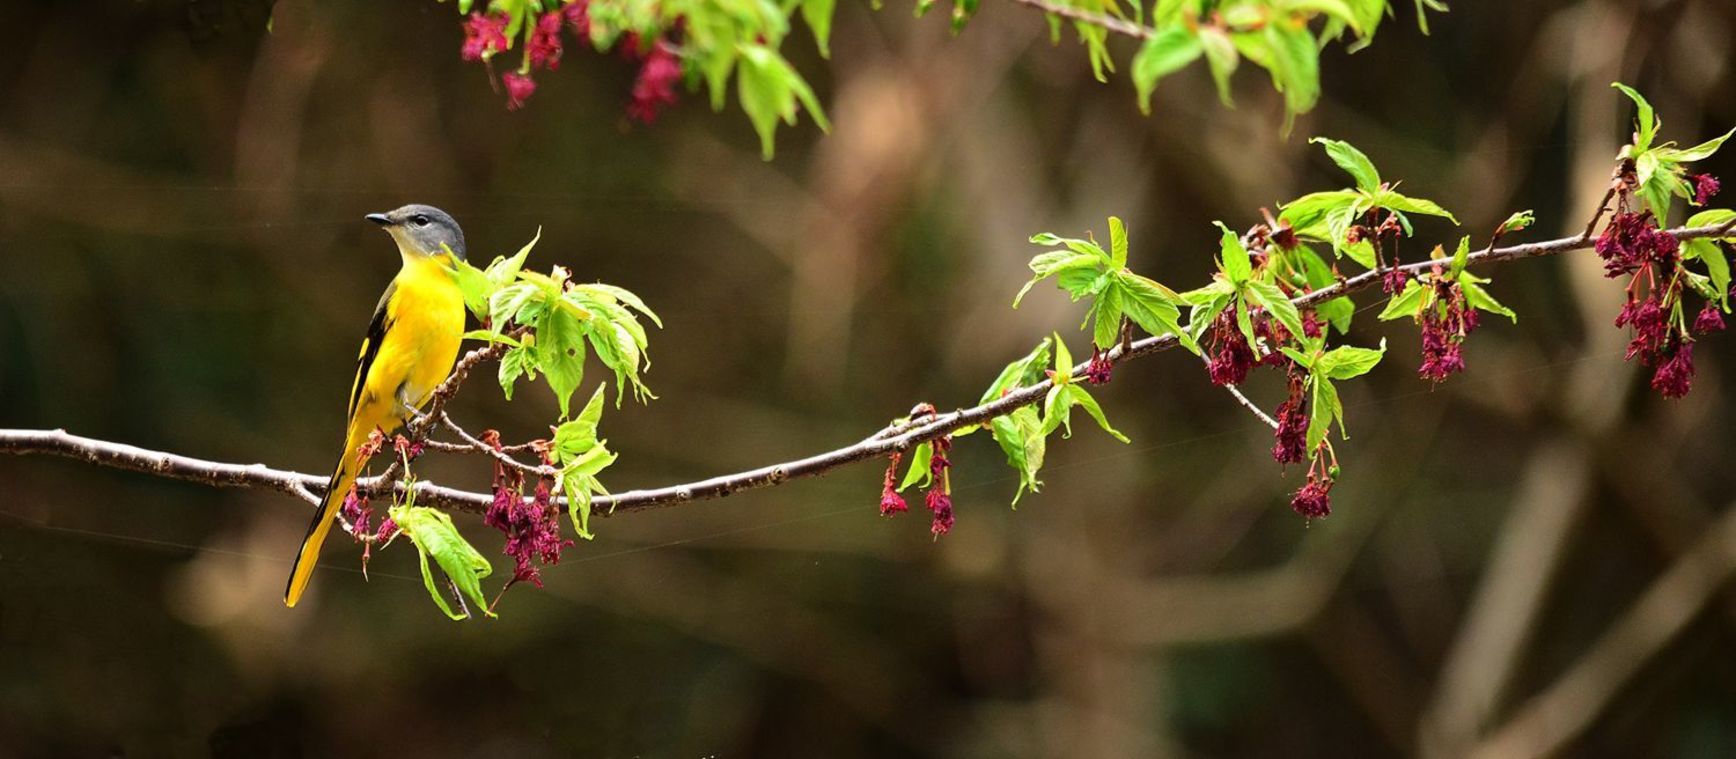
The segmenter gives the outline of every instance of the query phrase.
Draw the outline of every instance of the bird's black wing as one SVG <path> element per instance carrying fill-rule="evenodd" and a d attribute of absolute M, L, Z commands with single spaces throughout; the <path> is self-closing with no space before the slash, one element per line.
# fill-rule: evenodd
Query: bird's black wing
<path fill-rule="evenodd" d="M 348 417 L 353 418 L 359 403 L 367 375 L 376 358 L 387 333 L 391 326 L 388 316 L 388 304 L 396 289 L 395 280 L 382 295 L 371 320 L 358 358 L 358 364 L 348 408 Z"/>

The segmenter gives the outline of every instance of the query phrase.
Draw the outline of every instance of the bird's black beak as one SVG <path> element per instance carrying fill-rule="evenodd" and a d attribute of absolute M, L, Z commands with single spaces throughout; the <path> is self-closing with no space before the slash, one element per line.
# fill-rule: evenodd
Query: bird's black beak
<path fill-rule="evenodd" d="M 391 225 L 393 223 L 387 215 L 379 213 L 365 215 L 365 219 L 383 227 Z"/>

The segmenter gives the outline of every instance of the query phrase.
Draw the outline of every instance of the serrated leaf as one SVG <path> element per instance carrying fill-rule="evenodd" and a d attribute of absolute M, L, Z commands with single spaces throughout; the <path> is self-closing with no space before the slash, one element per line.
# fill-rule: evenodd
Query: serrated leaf
<path fill-rule="evenodd" d="M 1071 373 L 1073 365 L 1073 361 L 1070 351 L 1057 333 L 1053 336 L 1054 344 L 1054 373 L 1052 379 L 1056 385 L 1063 385 L 1071 381 Z"/>
<path fill-rule="evenodd" d="M 1119 338 L 1125 309 L 1123 288 L 1119 286 L 1111 286 L 1106 288 L 1093 305 L 1092 314 L 1092 341 L 1094 346 L 1101 350 L 1107 350 L 1113 346 Z"/>
<path fill-rule="evenodd" d="M 1159 79 L 1190 64 L 1203 53 L 1202 44 L 1198 36 L 1184 25 L 1178 24 L 1161 29 L 1154 35 L 1145 40 L 1132 62 L 1131 77 L 1136 88 L 1141 112 L 1149 115 L 1151 111 L 1151 96 Z"/>
<path fill-rule="evenodd" d="M 1152 280 L 1129 272 L 1119 272 L 1115 278 L 1120 286 L 1120 305 L 1122 313 L 1150 335 L 1157 336 L 1174 333 L 1183 347 L 1197 354 L 1199 349 L 1194 337 L 1180 327 L 1179 321 L 1181 296 Z"/>
<path fill-rule="evenodd" d="M 1470 241 L 1469 236 L 1461 236 L 1451 260 L 1448 271 L 1448 277 L 1456 278 L 1464 271 L 1468 261 Z"/>
<path fill-rule="evenodd" d="M 1070 418 L 1071 398 L 1066 392 L 1067 386 L 1062 384 L 1055 384 L 1048 391 L 1043 402 L 1043 421 L 1042 432 L 1046 437 L 1059 428 L 1065 427 L 1063 438 L 1071 438 Z"/>
<path fill-rule="evenodd" d="M 1342 169 L 1352 176 L 1358 188 L 1371 193 L 1379 190 L 1382 182 L 1379 173 L 1368 157 L 1363 152 L 1346 142 L 1320 137 L 1316 137 L 1309 142 L 1322 145 L 1330 158 Z"/>
<path fill-rule="evenodd" d="M 388 514 L 416 548 L 426 589 L 435 602 L 448 617 L 455 620 L 467 619 L 465 615 L 454 612 L 436 585 L 428 560 L 430 555 L 461 594 L 486 616 L 495 617 L 480 589 L 480 581 L 492 572 L 492 566 L 456 529 L 447 514 L 432 508 L 402 505 L 391 508 Z"/>
<path fill-rule="evenodd" d="M 1342 411 L 1338 395 L 1335 388 L 1328 379 L 1317 373 L 1312 376 L 1312 397 L 1309 426 L 1307 432 L 1307 444 L 1310 451 L 1316 449 L 1324 439 L 1335 419 L 1342 419 Z"/>
<path fill-rule="evenodd" d="M 491 343 L 500 343 L 515 347 L 521 344 L 517 339 L 490 329 L 469 330 L 463 334 L 462 339 L 469 340 L 478 340 Z"/>
<path fill-rule="evenodd" d="M 1330 242 L 1333 236 L 1327 220 L 1334 212 L 1345 213 L 1341 209 L 1350 208 L 1363 197 L 1359 192 L 1348 190 L 1310 193 L 1281 206 L 1280 223 L 1287 222 L 1297 236 Z"/>

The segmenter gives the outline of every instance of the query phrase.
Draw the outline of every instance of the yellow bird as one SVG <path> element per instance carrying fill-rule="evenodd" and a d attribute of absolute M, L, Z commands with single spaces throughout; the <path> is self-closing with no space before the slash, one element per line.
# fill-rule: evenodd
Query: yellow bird
<path fill-rule="evenodd" d="M 358 461 L 357 450 L 376 428 L 389 434 L 411 419 L 453 367 L 464 330 L 465 305 L 453 272 L 454 260 L 465 258 L 464 234 L 450 214 L 426 205 L 408 205 L 386 213 L 365 216 L 393 236 L 402 258 L 401 269 L 380 299 L 363 340 L 348 408 L 349 421 L 340 459 L 298 553 L 286 589 L 285 604 L 293 608 L 304 593 L 333 520 L 365 461 Z"/>

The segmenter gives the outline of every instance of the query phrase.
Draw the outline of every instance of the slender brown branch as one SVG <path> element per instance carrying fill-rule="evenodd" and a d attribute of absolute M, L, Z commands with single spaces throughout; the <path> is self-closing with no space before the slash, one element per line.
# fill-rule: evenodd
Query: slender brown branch
<path fill-rule="evenodd" d="M 878 458 L 989 420 L 1042 400 L 1052 383 L 1047 379 L 977 406 L 926 416 L 886 428 L 857 443 L 804 458 L 689 483 L 596 496 L 592 504 L 600 514 L 633 511 L 731 495 L 738 492 L 781 484 L 790 480 L 821 475 L 848 464 Z M 69 434 L 62 430 L 0 430 L 0 453 L 57 455 L 99 465 L 223 487 L 271 488 L 309 500 L 324 489 L 326 477 L 272 469 L 260 464 L 246 465 L 208 461 Z M 1592 239 L 1581 236 L 1511 246 L 1470 254 L 1466 263 L 1475 265 L 1549 256 L 1592 247 Z M 488 506 L 493 496 L 420 481 L 414 485 L 419 503 L 480 512 Z M 1368 271 L 1291 299 L 1300 308 L 1372 287 L 1380 281 L 1381 272 Z M 437 392 L 429 417 L 441 407 L 473 366 L 504 351 L 501 346 L 490 346 L 467 353 Z M 1163 352 L 1178 345 L 1173 334 L 1116 345 L 1106 354 L 1112 362 Z M 1725 237 L 1736 225 L 1734 221 L 1726 224 L 1669 230 L 1678 239 Z M 380 476 L 359 481 L 364 492 L 404 491 L 403 483 Z M 1436 265 L 1436 261 L 1420 261 L 1398 267 L 1415 274 Z M 1082 377 L 1089 363 L 1084 361 L 1072 368 L 1072 376 Z"/>
<path fill-rule="evenodd" d="M 1024 5 L 1032 7 L 1053 15 L 1101 27 L 1116 33 L 1140 39 L 1150 38 L 1157 34 L 1157 30 L 1116 16 L 1081 9 L 1046 0 L 1014 0 Z"/>

